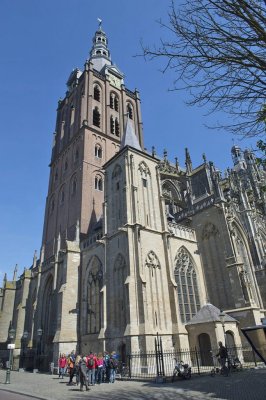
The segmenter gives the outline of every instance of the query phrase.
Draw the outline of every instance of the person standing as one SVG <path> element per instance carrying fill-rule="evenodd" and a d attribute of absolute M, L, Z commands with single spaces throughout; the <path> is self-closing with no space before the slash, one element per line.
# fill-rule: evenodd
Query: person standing
<path fill-rule="evenodd" d="M 118 362 L 117 360 L 116 353 L 114 352 L 112 352 L 111 355 L 109 362 L 110 366 L 110 374 L 109 383 L 114 383 L 116 378 L 116 370 L 118 366 Z"/>
<path fill-rule="evenodd" d="M 83 387 L 85 384 L 86 390 L 90 390 L 88 386 L 87 373 L 87 359 L 88 358 L 84 357 L 79 361 L 79 369 L 78 367 L 79 373 L 80 391 L 83 391 Z"/>
<path fill-rule="evenodd" d="M 99 384 L 103 383 L 103 364 L 104 362 L 102 353 L 99 353 L 97 357 L 97 367 L 96 382 Z"/>
<path fill-rule="evenodd" d="M 221 365 L 221 370 L 222 372 L 226 372 L 227 367 L 226 366 L 226 362 L 228 355 L 226 347 L 224 346 L 223 345 L 221 341 L 218 342 L 219 348 L 219 350 L 217 354 L 216 353 L 216 358 L 217 356 Z"/>
<path fill-rule="evenodd" d="M 94 386 L 95 384 L 95 372 L 97 364 L 97 359 L 93 353 L 91 351 L 89 355 L 87 358 L 88 377 L 89 386 L 90 385 Z"/>
<path fill-rule="evenodd" d="M 74 350 L 73 350 L 70 355 L 68 359 L 69 378 L 68 386 L 69 385 L 74 385 L 73 380 L 73 379 L 75 372 L 75 354 Z"/>
<path fill-rule="evenodd" d="M 66 354 L 62 354 L 59 359 L 58 361 L 59 373 L 59 380 L 61 376 L 62 380 L 63 379 L 66 372 L 67 364 L 67 359 L 65 355 Z"/>

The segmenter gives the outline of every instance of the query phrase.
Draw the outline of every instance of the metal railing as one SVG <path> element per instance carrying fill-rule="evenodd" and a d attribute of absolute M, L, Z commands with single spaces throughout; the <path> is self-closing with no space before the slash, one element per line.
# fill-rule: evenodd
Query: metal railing
<path fill-rule="evenodd" d="M 203 351 L 199 349 L 190 350 L 188 349 L 182 349 L 171 351 L 164 351 L 156 348 L 156 351 L 148 352 L 145 353 L 141 352 L 133 353 L 127 356 L 126 366 L 128 371 L 127 378 L 138 379 L 155 379 L 158 375 L 158 363 L 160 366 L 159 371 L 159 375 L 169 379 L 172 376 L 175 365 L 175 359 L 189 364 L 192 370 L 192 374 L 203 374 L 210 373 L 214 367 L 220 367 L 219 360 L 216 356 L 218 353 L 218 348 L 215 348 L 210 351 Z M 232 365 L 237 358 L 242 368 L 255 367 L 259 365 L 264 365 L 249 345 L 245 347 L 237 347 L 227 348 L 229 359 Z"/>

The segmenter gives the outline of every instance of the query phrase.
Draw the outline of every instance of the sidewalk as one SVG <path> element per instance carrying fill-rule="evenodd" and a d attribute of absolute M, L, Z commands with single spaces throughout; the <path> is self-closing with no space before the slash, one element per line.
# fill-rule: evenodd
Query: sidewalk
<path fill-rule="evenodd" d="M 0 369 L 0 400 L 4 399 L 4 390 L 14 392 L 36 397 L 42 400 L 78 400 L 82 399 L 99 400 L 143 400 L 226 400 L 264 400 L 266 397 L 266 369 L 260 369 L 233 373 L 230 377 L 217 376 L 213 378 L 209 376 L 192 376 L 192 379 L 188 381 L 177 381 L 173 384 L 169 383 L 157 384 L 152 381 L 145 382 L 127 381 L 117 381 L 113 384 L 103 384 L 92 387 L 90 391 L 80 392 L 78 387 L 74 386 L 67 386 L 68 378 L 58 379 L 56 375 L 35 374 L 24 372 L 11 372 L 11 384 L 5 385 L 5 371 Z"/>

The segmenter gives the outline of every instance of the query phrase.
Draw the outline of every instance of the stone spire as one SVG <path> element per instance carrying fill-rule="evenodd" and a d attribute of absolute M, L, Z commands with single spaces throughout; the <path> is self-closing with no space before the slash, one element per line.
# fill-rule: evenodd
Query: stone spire
<path fill-rule="evenodd" d="M 139 141 L 135 133 L 134 125 L 132 120 L 131 120 L 128 115 L 127 120 L 126 127 L 124 133 L 121 143 L 121 149 L 125 147 L 125 146 L 129 146 L 134 148 L 138 150 L 142 150 L 140 146 Z"/>
<path fill-rule="evenodd" d="M 37 250 L 35 250 L 33 258 L 33 268 L 35 268 L 37 263 Z"/>
<path fill-rule="evenodd" d="M 191 173 L 192 171 L 192 163 L 188 148 L 185 148 L 185 161 L 187 173 Z"/>
<path fill-rule="evenodd" d="M 101 71 L 104 66 L 107 65 L 111 65 L 111 57 L 110 52 L 108 48 L 108 40 L 106 34 L 102 29 L 102 20 L 98 18 L 99 25 L 98 29 L 95 34 L 93 40 L 93 44 L 92 48 L 90 52 L 90 59 L 89 59 L 92 63 L 93 64 L 93 68 L 98 71 Z"/>
<path fill-rule="evenodd" d="M 13 277 L 13 281 L 16 281 L 17 279 L 17 273 L 18 267 L 17 269 L 18 265 L 16 263 L 14 270 Z"/>

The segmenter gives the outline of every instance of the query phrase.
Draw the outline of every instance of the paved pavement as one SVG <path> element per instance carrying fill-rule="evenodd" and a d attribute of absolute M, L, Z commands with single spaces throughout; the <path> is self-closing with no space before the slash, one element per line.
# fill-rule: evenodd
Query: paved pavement
<path fill-rule="evenodd" d="M 5 370 L 0 370 L 0 400 L 7 400 L 7 395 L 6 391 L 23 394 L 36 398 L 44 400 L 79 400 L 83 399 L 98 400 L 162 400 L 261 400 L 266 400 L 266 368 L 264 369 L 253 369 L 232 373 L 230 377 L 217 376 L 213 377 L 209 376 L 192 376 L 192 379 L 188 381 L 179 380 L 173 383 L 166 383 L 160 384 L 153 381 L 146 382 L 126 381 L 117 381 L 113 384 L 103 384 L 92 387 L 90 391 L 80 392 L 78 387 L 74 386 L 66 386 L 68 378 L 58 379 L 56 375 L 37 374 L 22 372 L 11 372 L 11 384 L 5 384 Z"/>

